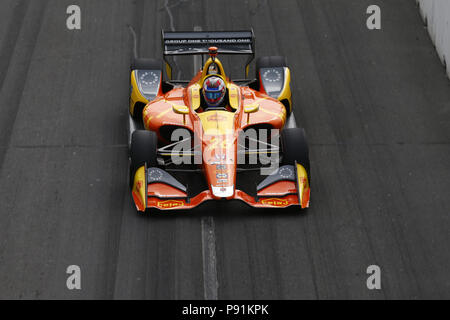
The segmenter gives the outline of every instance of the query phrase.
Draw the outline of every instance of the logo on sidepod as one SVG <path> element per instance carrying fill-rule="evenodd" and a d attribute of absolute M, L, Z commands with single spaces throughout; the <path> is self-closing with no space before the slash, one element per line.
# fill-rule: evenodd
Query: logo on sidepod
<path fill-rule="evenodd" d="M 157 206 L 163 209 L 168 209 L 183 206 L 184 204 L 184 202 L 179 200 L 168 200 L 164 201 L 159 201 L 157 202 Z"/>
<path fill-rule="evenodd" d="M 288 201 L 284 199 L 274 198 L 271 198 L 267 199 L 263 199 L 261 202 L 262 204 L 267 205 L 278 207 L 283 207 L 288 205 L 289 203 Z"/>

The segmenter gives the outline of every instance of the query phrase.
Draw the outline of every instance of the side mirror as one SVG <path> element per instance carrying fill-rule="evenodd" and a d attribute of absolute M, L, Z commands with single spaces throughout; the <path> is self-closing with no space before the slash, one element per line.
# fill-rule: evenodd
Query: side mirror
<path fill-rule="evenodd" d="M 186 106 L 173 104 L 172 107 L 173 107 L 173 111 L 178 114 L 189 114 L 189 108 Z"/>
<path fill-rule="evenodd" d="M 258 111 L 259 109 L 259 104 L 252 104 L 244 106 L 244 112 L 250 114 L 250 113 L 254 113 Z"/>

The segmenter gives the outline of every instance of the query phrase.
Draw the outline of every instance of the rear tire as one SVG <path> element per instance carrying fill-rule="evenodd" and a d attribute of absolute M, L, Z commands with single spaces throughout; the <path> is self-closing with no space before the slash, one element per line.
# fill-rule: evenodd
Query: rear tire
<path fill-rule="evenodd" d="M 303 128 L 284 128 L 281 133 L 281 147 L 283 155 L 282 161 L 282 165 L 294 165 L 295 161 L 300 164 L 304 167 L 308 175 L 310 181 L 310 171 L 309 150 L 308 145 L 306 139 L 305 132 Z"/>
<path fill-rule="evenodd" d="M 137 130 L 132 133 L 130 155 L 131 159 L 130 170 L 130 185 L 132 185 L 134 178 L 135 173 L 137 169 L 146 164 L 147 164 L 147 167 L 155 167 L 158 165 L 157 158 L 157 136 L 155 132 L 144 130 Z"/>

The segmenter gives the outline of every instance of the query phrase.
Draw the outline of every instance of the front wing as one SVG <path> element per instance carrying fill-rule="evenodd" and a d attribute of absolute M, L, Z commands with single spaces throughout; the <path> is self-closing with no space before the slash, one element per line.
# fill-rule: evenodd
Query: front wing
<path fill-rule="evenodd" d="M 171 210 L 192 209 L 207 201 L 214 200 L 210 190 L 206 190 L 192 197 L 189 196 L 187 188 L 179 182 L 167 172 L 158 168 L 149 168 L 142 166 L 135 173 L 132 190 L 132 196 L 135 204 L 138 211 L 144 212 L 148 209 Z M 285 166 L 280 168 L 276 174 L 267 177 L 263 182 L 258 185 L 256 195 L 252 196 L 241 190 L 235 190 L 234 195 L 225 200 L 239 200 L 255 208 L 286 208 L 292 206 L 299 206 L 303 209 L 309 207 L 310 197 L 310 188 L 308 175 L 305 169 L 301 164 L 296 163 L 292 166 Z"/>

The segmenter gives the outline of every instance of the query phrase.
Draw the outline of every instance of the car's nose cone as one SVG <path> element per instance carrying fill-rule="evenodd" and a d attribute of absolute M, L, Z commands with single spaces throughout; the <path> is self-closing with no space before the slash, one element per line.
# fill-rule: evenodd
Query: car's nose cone
<path fill-rule="evenodd" d="M 215 187 L 217 186 L 211 186 L 211 188 L 213 196 L 220 198 L 226 198 L 230 197 L 234 195 L 234 186 L 223 187 L 221 186 Z"/>

